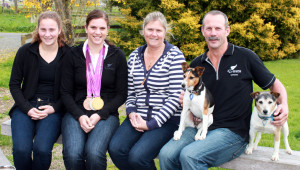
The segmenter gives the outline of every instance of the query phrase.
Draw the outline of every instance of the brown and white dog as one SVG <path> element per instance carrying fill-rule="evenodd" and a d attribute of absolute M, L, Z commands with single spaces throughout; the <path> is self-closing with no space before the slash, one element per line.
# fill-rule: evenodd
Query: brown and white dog
<path fill-rule="evenodd" d="M 213 123 L 213 117 L 212 113 L 214 108 L 214 100 L 211 94 L 204 84 L 202 80 L 202 76 L 205 69 L 204 67 L 200 67 L 198 66 L 194 68 L 189 68 L 189 64 L 185 62 L 181 64 L 184 74 L 184 79 L 181 86 L 185 89 L 185 93 L 183 99 L 183 107 L 181 115 L 179 129 L 174 132 L 173 140 L 180 140 L 182 133 L 186 127 L 196 127 L 198 130 L 195 136 L 195 140 L 202 140 L 206 138 L 207 130 L 209 126 Z M 194 122 L 194 118 L 202 120 L 198 125 Z"/>
<path fill-rule="evenodd" d="M 275 161 L 279 160 L 280 135 L 281 130 L 283 134 L 283 138 L 285 145 L 286 151 L 288 154 L 292 154 L 292 151 L 289 145 L 288 141 L 288 137 L 289 131 L 287 122 L 286 121 L 282 127 L 277 127 L 271 124 L 271 122 L 273 119 L 273 115 L 275 111 L 277 108 L 277 102 L 276 104 L 277 99 L 280 95 L 279 93 L 273 92 L 254 92 L 250 94 L 251 96 L 255 101 L 255 106 L 252 113 L 251 118 L 249 136 L 250 134 L 249 144 L 246 150 L 246 154 L 252 154 L 252 151 L 256 149 L 259 142 L 261 138 L 261 132 L 274 134 L 274 151 L 272 156 L 272 160 Z M 257 132 L 257 134 L 256 139 L 254 144 L 254 139 Z"/>

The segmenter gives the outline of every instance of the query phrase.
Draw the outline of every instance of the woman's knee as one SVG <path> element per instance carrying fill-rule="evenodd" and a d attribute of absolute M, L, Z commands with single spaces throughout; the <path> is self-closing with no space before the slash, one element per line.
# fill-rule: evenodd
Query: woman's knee
<path fill-rule="evenodd" d="M 15 144 L 13 147 L 13 154 L 15 155 L 17 155 L 22 156 L 20 155 L 27 157 L 25 156 L 30 156 L 31 158 L 32 149 L 28 147 L 16 146 Z"/>
<path fill-rule="evenodd" d="M 150 158 L 145 157 L 145 155 L 139 155 L 141 154 L 134 152 L 136 153 L 131 152 L 128 157 L 128 162 L 130 166 L 136 169 L 141 169 L 147 167 L 149 167 L 151 162 L 152 162 L 152 159 Z"/>

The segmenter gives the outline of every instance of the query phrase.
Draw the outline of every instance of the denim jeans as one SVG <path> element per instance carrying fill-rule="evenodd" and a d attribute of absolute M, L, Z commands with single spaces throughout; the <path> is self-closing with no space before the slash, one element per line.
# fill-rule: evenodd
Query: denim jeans
<path fill-rule="evenodd" d="M 112 139 L 109 146 L 109 153 L 114 164 L 121 170 L 127 170 L 125 169 L 131 170 L 138 169 L 136 170 L 156 169 L 154 161 L 155 158 L 158 154 L 160 150 L 167 141 L 172 137 L 174 132 L 178 127 L 177 125 L 169 123 L 165 123 L 162 127 L 150 131 L 140 132 L 136 131 L 132 126 L 129 119 L 127 117 L 122 124 L 118 129 Z"/>
<path fill-rule="evenodd" d="M 82 129 L 78 120 L 75 120 L 73 116 L 68 112 L 64 117 L 62 123 L 63 157 L 65 166 L 67 170 L 83 170 L 87 169 L 92 170 L 105 170 L 107 165 L 106 162 L 107 161 L 106 156 L 108 145 L 112 136 L 119 125 L 119 119 L 114 116 L 110 116 L 105 120 L 100 120 L 95 126 L 89 133 L 85 133 Z"/>
<path fill-rule="evenodd" d="M 218 166 L 235 158 L 241 155 L 246 148 L 247 142 L 243 138 L 226 128 L 221 128 L 213 130 L 208 132 L 206 139 L 194 141 L 194 137 L 198 129 L 187 127 L 183 133 L 180 140 L 176 141 L 172 139 L 162 148 L 159 154 L 160 168 L 164 170 L 173 170 L 177 169 L 190 170 L 199 170 L 208 169 L 209 167 L 213 167 Z"/>
<path fill-rule="evenodd" d="M 61 124 L 61 114 L 57 112 L 49 115 L 45 118 L 40 120 L 32 120 L 27 114 L 22 112 L 17 106 L 13 111 L 12 116 L 11 126 L 12 130 L 13 150 L 13 158 L 16 169 L 21 170 L 48 170 L 51 164 L 52 152 L 53 146 L 60 134 Z M 33 159 L 31 157 L 33 151 Z"/>

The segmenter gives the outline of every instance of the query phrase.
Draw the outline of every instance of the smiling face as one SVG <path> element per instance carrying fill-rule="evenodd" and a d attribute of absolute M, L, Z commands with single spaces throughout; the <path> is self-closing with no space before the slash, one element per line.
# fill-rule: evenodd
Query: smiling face
<path fill-rule="evenodd" d="M 144 36 L 148 46 L 156 48 L 162 46 L 164 42 L 164 39 L 166 35 L 166 30 L 163 25 L 159 20 L 155 20 L 148 23 L 145 27 L 143 31 Z"/>
<path fill-rule="evenodd" d="M 38 33 L 42 43 L 45 45 L 50 46 L 58 43 L 57 40 L 59 35 L 61 31 L 61 30 L 58 26 L 57 22 L 55 20 L 47 18 L 48 19 L 42 19 L 40 22 L 38 30 Z"/>
<path fill-rule="evenodd" d="M 85 25 L 86 34 L 87 32 L 89 44 L 92 43 L 94 45 L 103 45 L 105 40 L 106 36 L 108 33 L 109 28 L 106 21 L 102 18 L 98 18 L 96 19 L 92 19 L 86 27 Z"/>
<path fill-rule="evenodd" d="M 228 42 L 227 40 L 227 36 L 228 36 L 230 32 L 230 28 L 228 25 L 226 28 L 225 20 L 224 16 L 220 15 L 214 15 L 210 14 L 205 17 L 203 26 L 201 29 L 203 36 L 204 36 L 207 43 L 209 49 L 217 49 L 221 48 L 225 46 L 227 47 Z"/>

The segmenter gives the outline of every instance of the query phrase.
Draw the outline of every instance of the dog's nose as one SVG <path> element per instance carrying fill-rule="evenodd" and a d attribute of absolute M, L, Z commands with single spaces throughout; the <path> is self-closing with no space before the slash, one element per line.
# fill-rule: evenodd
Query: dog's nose
<path fill-rule="evenodd" d="M 267 110 L 263 110 L 263 112 L 265 115 L 269 112 Z"/>
<path fill-rule="evenodd" d="M 186 86 L 183 82 L 182 87 L 182 88 L 186 88 L 184 87 Z"/>

